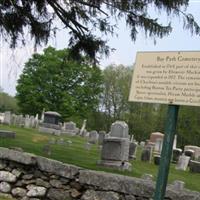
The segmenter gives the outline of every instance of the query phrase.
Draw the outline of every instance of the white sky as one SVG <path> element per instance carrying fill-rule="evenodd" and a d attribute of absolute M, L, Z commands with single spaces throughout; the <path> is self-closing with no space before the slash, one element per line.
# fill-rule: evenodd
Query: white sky
<path fill-rule="evenodd" d="M 172 22 L 173 32 L 169 36 L 162 39 L 156 39 L 156 46 L 154 43 L 153 39 L 146 38 L 142 32 L 138 34 L 136 42 L 131 41 L 130 36 L 129 37 L 130 31 L 126 27 L 123 22 L 119 25 L 118 37 L 113 38 L 109 37 L 108 45 L 111 47 L 117 49 L 106 59 L 102 59 L 100 64 L 102 68 L 112 63 L 119 64 L 128 65 L 132 65 L 135 61 L 136 51 L 168 51 L 195 50 L 200 51 L 200 36 L 191 35 L 189 31 L 185 30 L 185 32 L 182 27 L 181 19 L 172 18 Z M 2 41 L 2 38 L 0 38 L 0 85 L 3 90 L 11 95 L 15 95 L 16 91 L 15 88 L 17 79 L 22 71 L 24 64 L 31 56 L 33 52 L 33 43 L 29 42 L 25 47 L 18 48 L 14 50 L 10 49 L 8 44 Z M 57 37 L 51 40 L 48 45 L 51 45 L 59 49 L 66 48 L 67 44 L 66 31 L 60 31 L 57 35 Z M 187 12 L 192 14 L 200 25 L 200 0 L 191 0 Z M 161 15 L 160 21 L 167 21 L 166 16 Z M 38 50 L 42 51 L 42 48 Z"/>

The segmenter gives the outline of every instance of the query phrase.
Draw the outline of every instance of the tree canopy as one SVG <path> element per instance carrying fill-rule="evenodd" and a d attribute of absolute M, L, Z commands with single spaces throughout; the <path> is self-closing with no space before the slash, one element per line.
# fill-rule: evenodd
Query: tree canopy
<path fill-rule="evenodd" d="M 9 0 L 9 1 L 0 1 L 0 32 L 4 39 L 11 43 L 11 47 L 15 47 L 15 46 L 20 38 L 25 43 L 25 34 L 27 31 L 35 41 L 35 44 L 47 43 L 52 34 L 55 33 L 57 27 L 55 21 L 59 19 L 65 27 L 70 33 L 69 45 L 72 49 L 71 53 L 74 57 L 79 58 L 81 53 L 85 53 L 94 60 L 97 58 L 97 53 L 109 54 L 110 49 L 107 45 L 105 40 L 100 36 L 98 36 L 97 32 L 104 34 L 112 34 L 116 33 L 116 28 L 120 19 L 124 18 L 127 26 L 130 30 L 130 36 L 134 41 L 141 28 L 145 31 L 146 35 L 153 38 L 167 36 L 172 30 L 171 24 L 161 24 L 157 18 L 152 18 L 149 13 L 149 7 L 154 6 L 161 13 L 166 12 L 168 16 L 172 14 L 176 16 L 182 16 L 184 21 L 184 28 L 189 29 L 191 32 L 199 35 L 200 31 L 200 28 L 191 14 L 185 13 L 182 8 L 188 7 L 189 0 L 124 0 L 64 0 Z"/>
<path fill-rule="evenodd" d="M 82 118 L 87 117 L 87 113 L 94 111 L 98 107 L 99 99 L 99 95 L 101 91 L 101 72 L 99 68 L 88 65 L 84 58 L 79 63 L 68 58 L 69 53 L 68 49 L 60 50 L 56 50 L 52 47 L 48 47 L 43 54 L 34 54 L 25 65 L 23 72 L 18 81 L 16 97 L 18 100 L 22 113 L 27 114 L 32 114 L 41 113 L 43 109 L 55 111 L 59 112 L 64 118 L 68 118 L 72 116 L 81 116 Z"/>

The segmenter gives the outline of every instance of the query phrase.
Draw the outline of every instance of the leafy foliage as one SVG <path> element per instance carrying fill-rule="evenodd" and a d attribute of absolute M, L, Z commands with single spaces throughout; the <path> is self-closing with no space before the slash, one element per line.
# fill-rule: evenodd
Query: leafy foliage
<path fill-rule="evenodd" d="M 16 113 L 17 113 L 19 108 L 18 108 L 16 99 L 13 97 L 2 91 L 0 91 L 0 112 L 10 111 Z"/>
<path fill-rule="evenodd" d="M 132 75 L 133 71 L 131 67 L 126 67 L 122 65 L 110 65 L 105 69 L 103 73 L 104 77 L 103 88 L 103 93 L 101 101 L 102 114 L 100 119 L 104 119 L 103 127 L 109 131 L 111 123 L 117 120 L 123 120 L 127 122 L 129 126 L 129 130 L 130 134 L 134 134 L 135 138 L 140 141 L 144 140 L 149 138 L 150 133 L 154 131 L 157 118 L 156 105 L 139 103 L 128 102 L 129 93 L 131 82 Z"/>
<path fill-rule="evenodd" d="M 104 35 L 116 33 L 117 23 L 123 18 L 125 19 L 127 27 L 130 27 L 130 36 L 135 41 L 139 30 L 143 29 L 148 37 L 161 37 L 168 35 L 172 30 L 171 24 L 164 25 L 158 22 L 158 19 L 152 18 L 149 14 L 149 7 L 154 6 L 159 11 L 165 11 L 168 15 L 173 14 L 183 17 L 184 23 L 184 28 L 191 30 L 192 33 L 199 35 L 200 31 L 200 28 L 191 14 L 187 14 L 180 9 L 183 7 L 187 7 L 189 0 L 175 0 L 171 1 L 167 0 L 125 0 L 127 1 L 121 0 L 114 1 L 108 0 L 86 0 L 36 0 L 9 0 L 9 1 L 0 1 L 0 32 L 5 40 L 9 41 L 12 47 L 14 48 L 20 38 L 24 43 L 25 41 L 24 34 L 28 31 L 32 38 L 34 38 L 36 44 L 47 43 L 52 33 L 56 32 L 57 28 L 54 22 L 59 19 L 69 31 L 71 37 L 69 41 L 69 45 L 72 49 L 71 53 L 74 57 L 79 58 L 81 53 L 85 53 L 96 62 L 97 54 L 99 52 L 108 55 L 110 50 L 106 43 L 102 38 L 97 36 L 98 31 Z"/>
<path fill-rule="evenodd" d="M 98 106 L 99 99 L 98 97 L 101 90 L 101 72 L 99 68 L 90 66 L 83 57 L 81 62 L 77 62 L 68 58 L 69 50 L 66 49 L 62 50 L 56 50 L 51 47 L 49 47 L 44 50 L 44 54 L 34 54 L 25 65 L 23 72 L 18 81 L 17 90 L 17 98 L 22 112 L 32 114 L 41 113 L 42 109 L 56 111 L 61 113 L 63 117 L 67 118 L 71 116 L 79 116 L 86 117 L 88 113 L 94 111 Z"/>

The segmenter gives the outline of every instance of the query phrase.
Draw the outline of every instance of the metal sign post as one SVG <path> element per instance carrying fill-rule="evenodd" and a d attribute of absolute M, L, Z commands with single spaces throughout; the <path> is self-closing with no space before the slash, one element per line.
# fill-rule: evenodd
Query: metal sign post
<path fill-rule="evenodd" d="M 178 118 L 178 114 L 179 106 L 175 105 L 170 105 L 168 106 L 168 110 L 167 117 L 165 127 L 163 146 L 161 154 L 161 159 L 158 173 L 156 185 L 156 189 L 155 193 L 154 200 L 163 200 L 165 195 L 166 188 L 168 177 L 169 170 L 172 152 L 174 136 L 175 134 L 177 118 Z"/>

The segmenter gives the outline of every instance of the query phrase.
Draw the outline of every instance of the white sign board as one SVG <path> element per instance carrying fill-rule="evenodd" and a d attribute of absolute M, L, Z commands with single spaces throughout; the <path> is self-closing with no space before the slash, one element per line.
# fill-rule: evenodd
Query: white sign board
<path fill-rule="evenodd" d="M 170 104 L 181 105 L 200 106 L 200 52 L 196 52 L 190 51 L 192 52 L 138 52 L 136 58 L 136 62 L 134 70 L 129 99 L 129 101 L 156 103 Z"/>

